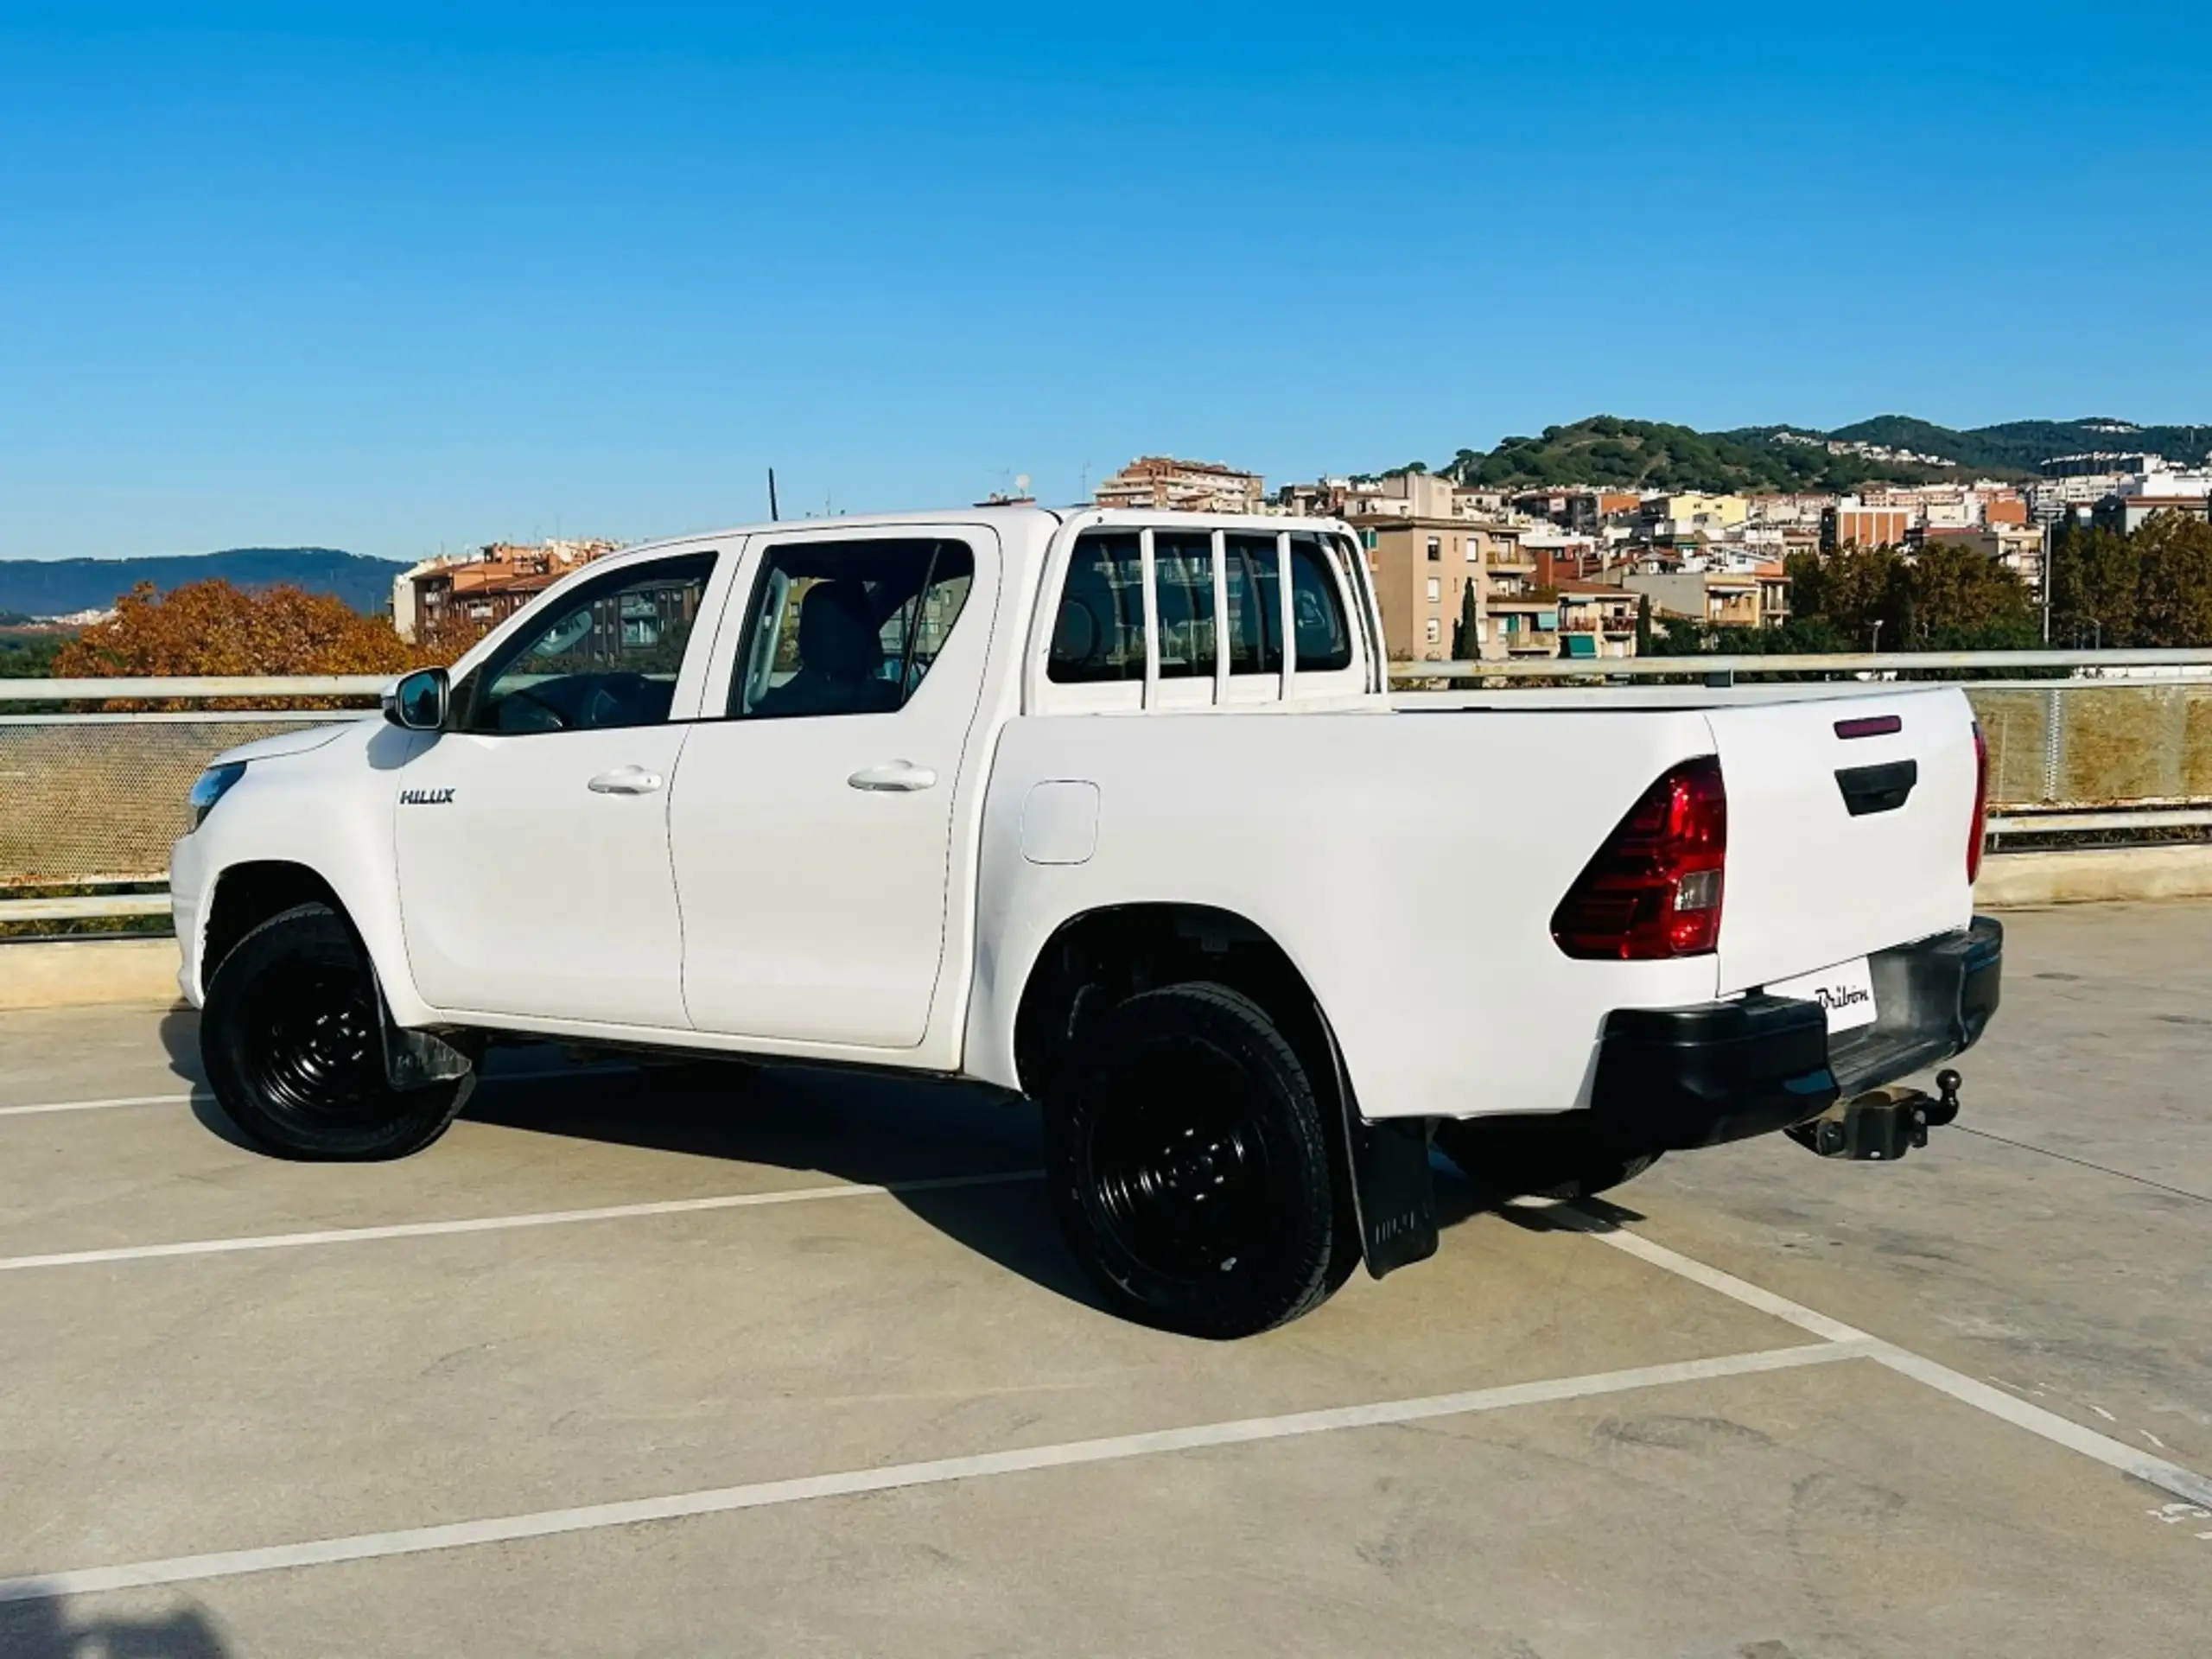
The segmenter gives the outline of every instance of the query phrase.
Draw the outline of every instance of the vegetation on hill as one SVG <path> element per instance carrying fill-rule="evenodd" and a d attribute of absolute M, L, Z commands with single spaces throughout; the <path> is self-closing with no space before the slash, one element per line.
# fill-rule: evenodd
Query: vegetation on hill
<path fill-rule="evenodd" d="M 0 560 L 0 609 L 50 617 L 108 608 L 143 582 L 163 592 L 194 582 L 220 578 L 245 588 L 258 589 L 289 585 L 309 593 L 334 596 L 364 614 L 384 614 L 389 610 L 392 581 L 404 565 L 327 548 L 232 550 L 203 555 L 123 559 Z"/>
<path fill-rule="evenodd" d="M 1872 461 L 1855 455 L 1833 455 L 1818 445 L 1781 443 L 1757 435 L 1707 434 L 1680 425 L 1597 416 L 1568 425 L 1548 427 L 1539 437 L 1508 436 L 1488 453 L 1463 449 L 1440 471 L 1465 485 L 1498 488 L 1578 485 L 1635 489 L 1700 491 L 1847 491 L 1878 482 L 1923 482 L 1948 475 L 1948 469 Z"/>
<path fill-rule="evenodd" d="M 52 674 L 54 659 L 68 637 L 54 633 L 0 633 L 0 678 L 45 677 Z"/>
<path fill-rule="evenodd" d="M 1961 431 L 1906 416 L 1884 416 L 1827 432 L 1806 426 L 1760 426 L 1709 434 L 1679 425 L 1598 416 L 1529 436 L 1506 437 L 1489 452 L 1462 448 L 1440 471 L 1464 484 L 1501 488 L 1579 486 L 1668 490 L 1845 492 L 1879 485 L 1953 481 L 1986 476 L 2018 480 L 2031 477 L 2043 461 L 2064 454 L 2148 451 L 2177 461 L 2202 462 L 2212 444 L 2212 427 L 2146 426 L 2093 416 L 2074 421 L 2021 421 Z M 1826 440 L 1860 443 L 1956 463 L 1946 466 L 1827 453 Z"/>

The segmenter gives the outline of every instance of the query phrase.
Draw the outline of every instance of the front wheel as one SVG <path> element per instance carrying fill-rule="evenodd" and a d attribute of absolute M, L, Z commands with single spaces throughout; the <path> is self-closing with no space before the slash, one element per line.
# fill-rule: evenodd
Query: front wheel
<path fill-rule="evenodd" d="M 259 1148 L 279 1156 L 309 1160 L 372 1160 L 400 1158 L 427 1146 L 444 1132 L 473 1090 L 474 1073 L 402 1091 L 386 1081 L 377 986 L 365 952 L 346 922 L 328 906 L 313 902 L 291 908 L 257 926 L 216 966 L 200 1020 L 202 1058 L 216 1099 L 236 1127 Z"/>
<path fill-rule="evenodd" d="M 1303 1063 L 1262 1007 L 1223 985 L 1192 982 L 1150 990 L 1123 1001 L 1079 1046 L 1046 1101 L 1046 1161 L 1055 1205 L 1071 1248 L 1118 1310 L 1141 1321 L 1192 1336 L 1229 1339 L 1261 1332 L 1309 1312 L 1338 1287 L 1357 1258 L 1357 1240 L 1325 1113 Z"/>

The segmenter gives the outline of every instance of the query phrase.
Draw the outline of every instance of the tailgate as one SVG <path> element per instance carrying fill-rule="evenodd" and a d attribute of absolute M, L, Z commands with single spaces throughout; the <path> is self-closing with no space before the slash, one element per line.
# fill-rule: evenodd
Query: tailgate
<path fill-rule="evenodd" d="M 1707 709 L 1727 794 L 1728 839 L 1718 965 L 1722 994 L 1747 989 L 1968 925 L 1973 899 L 1966 867 L 1977 771 L 1970 704 L 1957 689 L 1933 688 L 1812 701 L 1727 706 Z"/>

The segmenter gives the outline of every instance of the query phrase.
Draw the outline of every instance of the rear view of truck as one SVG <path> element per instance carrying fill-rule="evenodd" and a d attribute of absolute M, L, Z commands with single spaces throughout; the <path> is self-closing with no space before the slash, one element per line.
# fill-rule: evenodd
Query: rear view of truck
<path fill-rule="evenodd" d="M 1622 963 L 1710 957 L 1716 974 L 1713 1001 L 1674 1008 L 1618 1008 L 1605 1018 L 1586 1109 L 1552 1117 L 1443 1124 L 1440 1139 L 1474 1173 L 1504 1162 L 1543 1190 L 1589 1192 L 1616 1184 L 1664 1153 L 1783 1128 L 1824 1154 L 1898 1158 L 1957 1111 L 1955 1077 L 1936 1096 L 1879 1087 L 1961 1051 L 1978 1039 L 1997 1003 L 2002 937 L 1999 924 L 1971 915 L 1986 800 L 1986 749 L 1963 696 L 1953 690 L 1914 690 L 1870 695 L 1776 692 L 1707 709 L 1714 753 L 1684 761 L 1652 783 L 1590 859 L 1552 917 L 1554 944 L 1569 958 Z"/>

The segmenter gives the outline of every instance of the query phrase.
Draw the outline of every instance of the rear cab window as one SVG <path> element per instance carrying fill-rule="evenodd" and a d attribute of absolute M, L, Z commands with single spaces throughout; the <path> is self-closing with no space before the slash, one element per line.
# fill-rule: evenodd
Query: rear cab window
<path fill-rule="evenodd" d="M 1354 575 L 1357 555 L 1342 532 L 1233 519 L 1216 529 L 1188 520 L 1155 525 L 1111 523 L 1080 527 L 1046 579 L 1052 609 L 1035 706 L 1058 713 L 1167 710 L 1342 696 L 1371 690 L 1364 594 Z"/>

